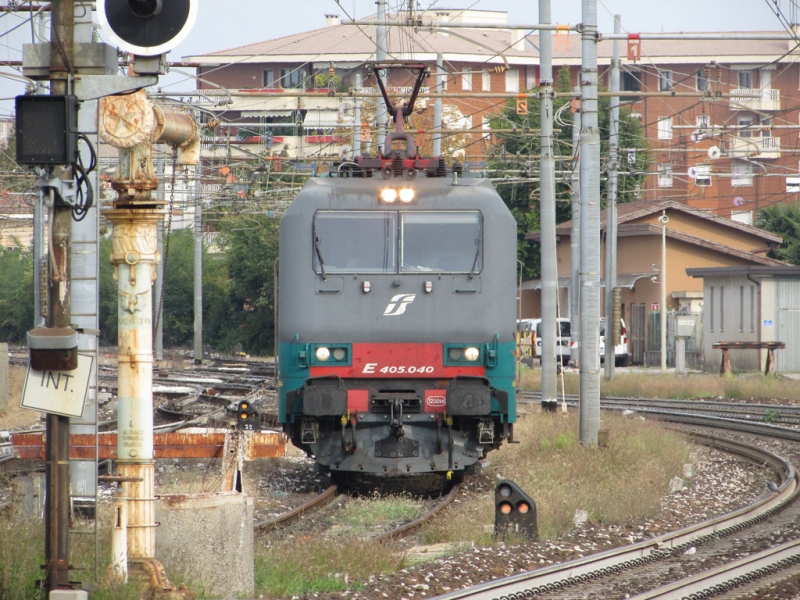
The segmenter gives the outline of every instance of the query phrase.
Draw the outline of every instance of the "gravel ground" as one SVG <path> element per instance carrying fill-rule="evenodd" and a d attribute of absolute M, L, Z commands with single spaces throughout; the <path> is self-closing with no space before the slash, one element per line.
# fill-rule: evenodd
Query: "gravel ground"
<path fill-rule="evenodd" d="M 694 458 L 695 474 L 681 483 L 674 482 L 679 489 L 665 497 L 658 517 L 626 526 L 585 523 L 563 538 L 555 540 L 541 540 L 515 546 L 500 545 L 496 548 L 472 548 L 465 552 L 443 555 L 433 560 L 416 562 L 415 566 L 393 574 L 373 576 L 362 589 L 338 593 L 315 594 L 307 597 L 327 600 L 342 599 L 387 599 L 397 600 L 429 597 L 494 579 L 570 560 L 612 548 L 637 542 L 735 510 L 769 493 L 764 482 L 769 473 L 758 467 L 710 449 L 699 447 Z M 408 550 L 412 559 L 441 553 L 442 548 L 416 547 Z"/>

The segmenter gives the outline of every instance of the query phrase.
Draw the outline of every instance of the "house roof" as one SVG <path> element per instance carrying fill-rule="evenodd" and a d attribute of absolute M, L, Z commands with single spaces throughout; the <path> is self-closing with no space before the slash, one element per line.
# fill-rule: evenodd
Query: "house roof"
<path fill-rule="evenodd" d="M 186 61 L 214 65 L 232 63 L 299 62 L 340 60 L 361 61 L 374 59 L 377 35 L 376 26 L 338 24 L 261 42 L 204 54 L 184 57 Z M 510 29 L 485 29 L 459 28 L 449 32 L 442 30 L 432 31 L 428 28 L 387 27 L 387 58 L 392 59 L 430 60 L 440 53 L 450 60 L 460 59 L 469 62 L 484 62 L 502 65 L 503 59 L 496 54 L 502 53 L 510 64 L 538 64 L 538 52 L 528 43 L 522 51 L 515 47 Z"/>
<path fill-rule="evenodd" d="M 798 266 L 784 264 L 779 266 L 744 266 L 724 267 L 702 268 L 688 268 L 686 271 L 689 276 L 696 277 L 747 275 L 755 277 L 785 276 L 792 277 L 800 277 L 800 267 Z"/>
<path fill-rule="evenodd" d="M 461 27 L 456 29 L 432 31 L 431 27 L 440 24 L 422 16 L 423 27 L 386 27 L 389 58 L 427 60 L 439 53 L 445 55 L 445 60 L 503 63 L 495 54 L 501 51 L 510 64 L 538 64 L 539 35 L 528 35 L 526 43 L 517 45 L 512 29 L 488 29 Z M 376 25 L 336 24 L 300 33 L 205 54 L 183 57 L 186 61 L 214 65 L 236 62 L 274 62 L 347 60 L 359 61 L 375 59 Z M 655 62 L 704 64 L 712 60 L 718 63 L 767 64 L 790 53 L 794 45 L 786 31 L 733 32 L 727 39 L 722 32 L 710 32 L 717 39 L 647 39 L 646 34 L 642 34 L 639 65 L 647 66 Z M 582 42 L 580 34 L 572 32 L 551 35 L 554 65 L 580 63 Z M 612 56 L 614 42 L 601 36 L 598 46 L 598 58 L 601 63 L 608 63 Z M 740 39 L 746 35 L 786 36 L 786 39 Z M 406 13 L 387 15 L 387 21 L 406 19 Z M 636 62 L 623 59 L 623 64 L 637 66 Z M 492 11 L 490 16 L 503 15 L 502 11 Z M 466 12 L 460 9 L 446 9 L 454 11 Z M 497 21 L 487 17 L 486 22 Z M 473 16 L 472 21 L 481 22 Z"/>
<path fill-rule="evenodd" d="M 684 213 L 725 227 L 763 239 L 766 245 L 779 245 L 783 240 L 782 236 L 769 232 L 765 230 L 705 211 L 699 210 L 673 200 L 663 200 L 661 201 L 645 201 L 630 203 L 621 203 L 617 205 L 617 220 L 620 231 L 622 225 L 666 210 Z M 556 229 L 557 235 L 569 237 L 571 233 L 571 220 L 558 225 Z M 600 226 L 602 232 L 605 228 L 607 210 L 602 210 L 600 218 Z M 539 239 L 539 232 L 525 234 L 527 239 Z M 657 228 L 659 234 L 661 229 Z"/>

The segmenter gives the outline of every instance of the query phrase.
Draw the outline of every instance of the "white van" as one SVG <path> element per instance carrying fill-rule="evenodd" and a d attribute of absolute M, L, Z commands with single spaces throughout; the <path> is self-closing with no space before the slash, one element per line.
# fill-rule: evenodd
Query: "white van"
<path fill-rule="evenodd" d="M 624 319 L 621 319 L 620 328 L 620 343 L 615 346 L 615 366 L 627 366 L 629 362 L 628 342 L 627 331 Z M 600 318 L 599 341 L 599 347 L 601 364 L 605 360 L 605 318 Z"/>
<path fill-rule="evenodd" d="M 570 319 L 566 318 L 558 318 L 556 332 L 556 357 L 561 361 L 562 365 L 567 365 L 571 357 L 570 349 L 571 333 L 571 326 Z M 541 364 L 542 350 L 542 342 L 541 319 L 536 326 L 536 354 L 539 358 Z"/>

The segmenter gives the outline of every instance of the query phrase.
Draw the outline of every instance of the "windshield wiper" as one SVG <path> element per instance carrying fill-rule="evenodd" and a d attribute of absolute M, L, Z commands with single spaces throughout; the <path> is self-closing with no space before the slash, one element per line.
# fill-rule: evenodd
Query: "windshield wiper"
<path fill-rule="evenodd" d="M 319 261 L 320 269 L 323 280 L 326 280 L 326 277 L 324 267 L 324 260 L 323 260 L 320 248 L 319 239 L 317 235 L 316 226 L 316 222 L 313 229 L 314 247 L 315 253 Z"/>
<path fill-rule="evenodd" d="M 480 256 L 481 248 L 480 242 L 481 241 L 477 240 L 477 247 L 476 252 L 470 272 L 470 276 L 469 279 L 472 280 L 477 273 L 476 270 L 478 260 Z"/>

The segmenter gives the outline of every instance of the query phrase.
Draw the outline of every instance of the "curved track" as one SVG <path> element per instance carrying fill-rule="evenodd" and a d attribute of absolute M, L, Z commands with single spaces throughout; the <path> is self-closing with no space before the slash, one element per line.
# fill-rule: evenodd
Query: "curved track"
<path fill-rule="evenodd" d="M 437 597 L 439 600 L 460 598 L 479 599 L 518 599 L 544 595 L 552 599 L 564 591 L 567 597 L 603 596 L 596 589 L 590 593 L 587 584 L 597 579 L 621 577 L 638 578 L 630 571 L 645 569 L 650 576 L 654 572 L 669 571 L 670 567 L 659 567 L 660 562 L 669 563 L 680 559 L 702 545 L 712 543 L 732 534 L 742 532 L 773 517 L 791 505 L 800 493 L 800 479 L 792 464 L 771 452 L 743 442 L 695 432 L 694 438 L 700 442 L 766 465 L 781 478 L 775 493 L 745 508 L 702 523 L 641 542 L 557 565 L 501 579 Z M 659 587 L 635 598 L 701 598 L 761 577 L 772 576 L 778 568 L 788 568 L 800 559 L 800 542 L 792 540 L 778 547 L 738 561 L 729 562 Z M 669 421 L 697 425 L 722 427 L 729 431 L 741 431 L 800 442 L 800 431 L 766 424 L 756 424 L 733 420 L 652 410 L 647 413 Z M 605 590 L 614 585 L 605 581 Z"/>

